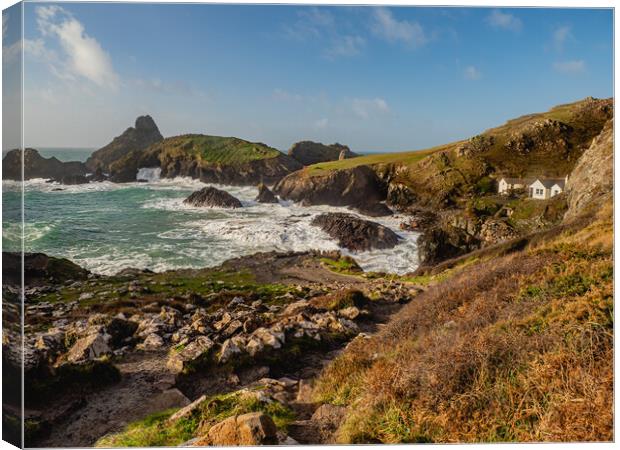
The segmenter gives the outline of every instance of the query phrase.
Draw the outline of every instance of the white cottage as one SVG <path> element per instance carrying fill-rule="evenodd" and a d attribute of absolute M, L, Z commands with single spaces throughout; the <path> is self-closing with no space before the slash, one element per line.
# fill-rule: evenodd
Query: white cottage
<path fill-rule="evenodd" d="M 515 178 L 505 177 L 501 178 L 498 184 L 498 194 L 508 194 L 512 191 L 518 189 L 523 189 L 527 188 L 532 181 L 535 181 L 533 179 L 529 179 Z"/>
<path fill-rule="evenodd" d="M 540 178 L 533 178 L 529 179 L 525 178 L 515 178 L 505 177 L 500 179 L 498 183 L 498 193 L 505 195 L 510 194 L 513 190 L 520 189 L 526 189 L 529 197 L 536 199 L 547 199 L 555 196 L 563 192 L 568 179 L 567 175 L 564 179 Z"/>
<path fill-rule="evenodd" d="M 556 196 L 564 191 L 568 176 L 563 179 L 537 179 L 529 185 L 529 197 L 536 199 L 547 199 Z"/>

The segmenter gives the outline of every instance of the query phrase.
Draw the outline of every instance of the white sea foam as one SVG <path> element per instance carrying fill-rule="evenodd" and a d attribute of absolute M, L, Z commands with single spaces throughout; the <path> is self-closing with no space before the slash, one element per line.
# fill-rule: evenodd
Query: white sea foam
<path fill-rule="evenodd" d="M 337 243 L 317 227 L 310 225 L 312 218 L 321 213 L 341 211 L 352 212 L 343 208 L 324 206 L 303 207 L 290 201 L 281 201 L 277 204 L 262 204 L 255 201 L 257 190 L 254 186 L 247 187 L 213 185 L 240 199 L 244 207 L 236 209 L 199 208 L 183 204 L 183 199 L 191 192 L 207 185 L 198 180 L 184 177 L 159 180 L 157 172 L 143 169 L 141 175 L 149 182 L 123 183 L 103 182 L 66 186 L 40 179 L 25 181 L 25 191 L 40 191 L 51 195 L 105 192 L 139 188 L 152 194 L 140 197 L 134 208 L 145 211 L 161 211 L 170 216 L 171 224 L 167 230 L 143 232 L 134 237 L 123 230 L 110 230 L 109 244 L 100 243 L 87 249 L 75 244 L 57 252 L 61 256 L 66 256 L 96 273 L 111 274 L 127 267 L 147 268 L 157 271 L 179 268 L 216 266 L 230 258 L 249 255 L 261 251 L 273 251 L 337 250 Z M 418 233 L 398 230 L 402 217 L 371 218 L 355 214 L 367 219 L 378 222 L 394 230 L 401 238 L 401 242 L 393 248 L 357 253 L 341 250 L 343 254 L 351 255 L 364 270 L 403 274 L 414 270 L 418 267 L 417 242 Z M 27 240 L 34 243 L 53 229 L 50 223 L 47 228 L 34 224 L 26 227 Z M 21 182 L 3 181 L 3 190 L 21 190 Z M 100 213 L 96 202 L 86 207 Z M 88 212 L 80 209 L 79 214 L 88 216 Z M 3 232 L 12 235 L 14 230 L 10 229 Z"/>
<path fill-rule="evenodd" d="M 136 177 L 137 181 L 155 182 L 160 179 L 161 172 L 161 168 L 157 167 L 153 168 L 139 168 Z"/>

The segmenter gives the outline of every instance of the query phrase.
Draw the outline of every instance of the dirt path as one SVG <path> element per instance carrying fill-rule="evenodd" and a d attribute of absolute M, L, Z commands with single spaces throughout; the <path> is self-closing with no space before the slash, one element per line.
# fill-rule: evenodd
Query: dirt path
<path fill-rule="evenodd" d="M 72 413 L 53 428 L 51 434 L 36 444 L 42 447 L 82 447 L 91 446 L 105 434 L 119 430 L 128 423 L 165 408 L 165 404 L 182 403 L 180 396 L 164 392 L 174 385 L 174 377 L 165 367 L 166 357 L 165 352 L 141 352 L 131 354 L 123 361 L 116 364 L 122 375 L 120 382 L 83 396 L 81 403 L 85 405 Z"/>

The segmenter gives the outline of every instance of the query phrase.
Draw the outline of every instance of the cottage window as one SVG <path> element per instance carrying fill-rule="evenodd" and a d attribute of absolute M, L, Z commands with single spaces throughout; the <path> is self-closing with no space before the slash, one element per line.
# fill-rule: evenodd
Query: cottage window
<path fill-rule="evenodd" d="M 543 189 L 537 188 L 536 189 L 536 195 L 543 195 L 544 191 Z"/>

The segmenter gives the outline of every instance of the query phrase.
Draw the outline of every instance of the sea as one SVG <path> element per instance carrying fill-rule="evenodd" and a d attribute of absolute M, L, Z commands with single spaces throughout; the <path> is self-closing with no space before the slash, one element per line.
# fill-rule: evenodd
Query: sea
<path fill-rule="evenodd" d="M 24 184 L 24 247 L 26 252 L 41 252 L 54 256 L 67 258 L 96 273 L 110 275 L 129 267 L 159 271 L 183 268 L 215 267 L 228 259 L 266 251 L 340 250 L 343 254 L 352 256 L 364 270 L 402 274 L 414 271 L 418 267 L 417 233 L 399 230 L 399 225 L 405 217 L 368 218 L 391 228 L 402 238 L 401 243 L 391 249 L 355 252 L 339 249 L 336 242 L 320 229 L 309 224 L 315 215 L 331 211 L 352 212 L 344 208 L 321 206 L 304 207 L 289 201 L 281 201 L 277 204 L 260 204 L 253 200 L 257 194 L 256 187 L 212 185 L 228 192 L 239 199 L 245 207 L 238 209 L 201 208 L 184 205 L 183 200 L 191 193 L 208 185 L 192 178 L 160 179 L 158 169 L 141 169 L 139 175 L 145 182 L 121 184 L 102 182 L 71 186 L 50 183 L 43 179 L 28 180 Z M 2 189 L 3 219 L 2 242 L 3 250 L 19 251 L 21 247 L 21 183 L 5 180 Z M 44 157 L 54 156 L 62 161 L 85 161 L 94 149 L 45 149 L 38 149 Z"/>

